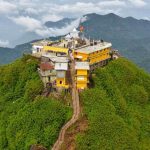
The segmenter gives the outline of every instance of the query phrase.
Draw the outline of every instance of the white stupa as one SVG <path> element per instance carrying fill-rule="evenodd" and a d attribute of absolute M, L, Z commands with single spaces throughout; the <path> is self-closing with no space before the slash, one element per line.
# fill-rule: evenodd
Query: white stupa
<path fill-rule="evenodd" d="M 74 27 L 73 31 L 66 35 L 65 38 L 66 39 L 68 40 L 72 38 L 79 38 L 79 31 L 75 28 Z"/>

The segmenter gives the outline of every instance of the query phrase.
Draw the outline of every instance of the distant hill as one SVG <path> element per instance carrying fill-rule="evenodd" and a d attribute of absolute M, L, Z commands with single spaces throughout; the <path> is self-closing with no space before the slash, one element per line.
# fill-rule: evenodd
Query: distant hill
<path fill-rule="evenodd" d="M 113 43 L 113 47 L 119 50 L 122 54 L 124 56 L 132 60 L 138 64 L 140 66 L 144 68 L 150 72 L 150 61 L 147 60 L 150 60 L 150 21 L 144 20 L 138 20 L 134 18 L 131 17 L 123 18 L 112 13 L 107 15 L 100 15 L 93 13 L 94 14 L 89 14 L 84 16 L 88 19 L 81 24 L 85 27 L 85 36 L 92 39 L 103 39 L 107 41 L 111 41 Z"/>
<path fill-rule="evenodd" d="M 31 43 L 38 41 L 39 40 L 34 40 L 28 43 L 26 43 L 19 45 L 18 45 L 14 48 L 6 48 L 0 47 L 0 65 L 7 64 L 13 61 L 18 58 L 22 57 L 23 54 L 29 54 L 33 51 L 32 50 L 31 51 L 32 47 Z M 53 40 L 57 40 L 61 38 L 60 36 L 56 37 L 47 38 Z"/>
<path fill-rule="evenodd" d="M 12 40 L 13 44 L 19 45 L 17 44 L 19 43 L 26 43 L 30 41 L 32 41 L 36 39 L 41 39 L 44 37 L 42 36 L 41 36 L 34 32 L 26 32 L 23 34 L 18 38 L 14 40 Z M 64 28 L 72 23 L 72 21 L 76 20 L 73 18 L 65 18 L 58 21 L 54 22 L 53 21 L 49 21 L 44 24 L 47 28 L 50 28 L 57 29 L 55 28 L 59 29 Z"/>
<path fill-rule="evenodd" d="M 62 28 L 68 25 L 68 24 L 72 24 L 70 23 L 76 19 L 73 18 L 64 18 L 60 20 L 55 22 L 51 21 L 46 22 L 45 25 L 46 26 L 49 28 Z"/>
<path fill-rule="evenodd" d="M 20 57 L 25 53 L 31 53 L 31 44 L 29 43 L 24 43 L 26 44 L 19 45 L 14 48 L 6 48 L 0 47 L 0 65 L 9 63 Z"/>
<path fill-rule="evenodd" d="M 85 15 L 86 19 L 80 24 L 83 25 L 85 29 L 85 33 L 84 33 L 87 38 L 96 39 L 104 39 L 104 40 L 112 42 L 113 46 L 113 48 L 118 49 L 121 54 L 126 57 L 132 60 L 137 64 L 142 67 L 146 70 L 150 72 L 150 21 L 144 20 L 138 20 L 134 18 L 131 17 L 123 18 L 114 14 L 100 15 L 93 13 L 94 14 L 89 14 Z M 4 52 L 10 49 L 6 49 L 4 50 L 0 49 L 0 54 L 2 50 L 2 55 L 0 55 L 0 64 L 8 63 L 10 59 L 10 61 L 16 59 L 16 58 L 21 56 L 23 52 L 30 51 L 29 49 L 27 50 L 25 44 L 22 45 L 20 45 L 18 49 L 17 47 L 13 49 L 13 55 L 9 50 L 10 54 Z M 45 24 L 48 27 L 54 27 L 54 28 L 66 26 L 64 25 L 71 23 L 74 19 L 69 18 L 65 18 L 61 20 L 56 22 L 52 22 L 50 21 Z M 26 44 L 29 45 L 29 43 Z M 16 51 L 17 48 L 17 53 Z M 2 59 L 5 58 L 7 59 Z"/>

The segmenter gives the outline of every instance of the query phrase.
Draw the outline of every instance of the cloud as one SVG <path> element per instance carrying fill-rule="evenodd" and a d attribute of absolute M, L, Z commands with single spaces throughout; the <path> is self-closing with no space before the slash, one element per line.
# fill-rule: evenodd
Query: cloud
<path fill-rule="evenodd" d="M 82 22 L 80 23 L 83 23 L 88 20 L 88 17 L 87 16 L 83 16 L 80 21 Z"/>
<path fill-rule="evenodd" d="M 20 16 L 25 14 L 30 16 L 31 17 L 35 16 L 34 17 L 42 20 L 43 21 L 48 21 L 49 18 L 52 21 L 56 21 L 65 16 L 70 15 L 68 16 L 78 17 L 84 14 L 91 13 L 99 13 L 103 14 L 110 13 L 110 12 L 117 13 L 121 12 L 121 11 L 130 8 L 131 9 L 135 9 L 132 7 L 141 7 L 146 6 L 147 3 L 146 0 L 81 0 L 71 0 L 73 1 L 65 0 L 61 0 L 57 1 L 53 0 L 45 0 L 41 2 L 41 0 L 0 0 L 0 14 L 3 13 L 7 13 L 11 16 L 15 16 L 17 12 Z"/>
<path fill-rule="evenodd" d="M 26 31 L 34 32 L 39 35 L 43 37 L 55 36 L 64 35 L 68 33 L 74 29 L 72 28 L 76 28 L 78 27 L 80 22 L 80 18 L 76 19 L 77 20 L 72 21 L 72 23 L 62 28 L 48 28 L 38 20 L 30 17 L 28 16 L 24 17 L 26 16 L 22 16 L 15 18 L 16 17 L 12 17 L 11 20 L 17 24 L 20 25 L 26 29 Z"/>
<path fill-rule="evenodd" d="M 77 17 L 88 13 L 94 13 L 92 12 L 98 13 L 105 14 L 113 12 L 118 14 L 121 10 L 121 8 L 126 7 L 127 7 L 127 4 L 125 0 L 98 0 L 94 2 L 90 1 L 85 1 L 85 0 L 81 2 L 77 1 L 72 3 L 65 3 L 66 1 L 64 3 L 60 4 L 56 2 L 52 3 L 47 0 L 44 0 L 42 4 L 38 2 L 42 2 L 39 0 L 13 0 L 12 1 L 12 2 L 8 4 L 12 4 L 12 8 L 16 8 L 17 6 L 17 9 L 19 13 L 20 14 L 16 15 L 9 16 L 10 19 L 17 24 L 25 28 L 26 31 L 34 32 L 39 35 L 43 37 L 48 36 L 55 36 L 67 34 L 69 32 L 75 27 L 79 26 L 79 22 L 80 18 L 74 21 L 70 24 L 63 28 L 59 29 L 48 28 L 43 24 L 47 21 L 57 21 L 61 19 L 66 15 L 73 16 Z M 144 5 L 145 3 L 141 0 L 127 0 L 133 3 L 132 4 L 139 6 L 140 5 Z M 82 18 L 81 22 L 82 21 L 84 21 L 88 18 Z M 18 1 L 18 5 L 16 2 Z M 15 4 L 16 7 L 14 7 Z"/>
<path fill-rule="evenodd" d="M 95 12 L 96 13 L 102 13 L 117 12 L 121 9 L 120 8 L 125 6 L 126 4 L 127 3 L 123 0 L 102 0 L 92 1 L 94 0 L 89 1 L 89 0 L 88 1 L 82 0 L 84 1 L 74 0 L 73 2 L 69 2 L 66 0 L 62 3 L 60 4 L 61 1 L 57 1 L 51 0 L 52 1 L 44 0 L 41 5 L 41 0 L 9 0 L 3 1 L 5 0 L 0 0 L 0 9 L 2 6 L 2 10 L 1 8 L 0 13 L 1 15 L 1 11 L 10 12 L 9 13 L 10 16 L 14 16 L 14 12 L 17 12 L 20 16 L 25 14 L 30 16 L 31 17 L 35 16 L 34 17 L 42 20 L 43 21 L 48 21 L 49 18 L 52 21 L 56 21 L 63 17 L 68 15 L 78 17 L 84 14 L 89 13 Z"/>
<path fill-rule="evenodd" d="M 143 0 L 129 0 L 129 2 L 133 4 L 133 5 L 137 7 L 141 7 L 146 6 L 147 3 Z"/>
<path fill-rule="evenodd" d="M 6 41 L 0 40 L 0 47 L 5 47 L 9 46 L 9 41 L 7 39 Z"/>
<path fill-rule="evenodd" d="M 42 16 L 42 20 L 44 23 L 48 21 L 57 21 L 63 19 L 63 17 L 59 15 L 53 14 L 47 14 Z"/>
<path fill-rule="evenodd" d="M 143 17 L 144 20 L 150 21 L 150 18 L 148 17 Z"/>
<path fill-rule="evenodd" d="M 69 24 L 66 26 L 62 28 L 48 28 L 44 27 L 43 29 L 38 29 L 35 31 L 38 35 L 50 37 L 51 36 L 58 36 L 67 34 L 73 30 L 73 29 L 78 27 L 81 19 L 79 18 L 77 19 L 71 22 L 73 23 Z"/>
<path fill-rule="evenodd" d="M 24 11 L 28 14 L 38 15 L 39 12 L 35 9 L 33 8 L 28 8 Z"/>
<path fill-rule="evenodd" d="M 85 3 L 87 2 L 78 2 L 74 4 L 67 4 L 61 5 L 59 6 L 55 4 L 56 5 L 51 6 L 51 8 L 52 12 L 59 13 L 63 13 L 78 14 L 82 15 L 88 13 L 94 13 L 92 12 L 99 13 L 106 13 L 108 12 L 109 13 L 113 8 L 114 12 L 120 9 L 121 8 L 117 8 L 120 6 L 124 7 L 125 6 L 125 2 L 123 2 L 119 0 L 111 0 L 109 1 L 104 1 L 95 3 L 89 2 Z"/>
<path fill-rule="evenodd" d="M 28 16 L 21 16 L 19 17 L 18 17 L 14 18 L 16 17 L 11 17 L 10 19 L 17 24 L 22 26 L 26 28 L 27 31 L 35 31 L 37 29 L 42 29 L 43 27 L 40 21 L 36 19 L 32 18 Z"/>
<path fill-rule="evenodd" d="M 124 1 L 116 0 L 111 0 L 107 1 L 103 1 L 98 3 L 100 5 L 98 6 L 105 7 L 111 7 L 122 6 L 126 6 L 126 3 Z"/>
<path fill-rule="evenodd" d="M 0 14 L 9 14 L 13 12 L 14 13 L 16 13 L 17 6 L 14 4 L 6 1 L 0 0 Z"/>
<path fill-rule="evenodd" d="M 19 34 L 26 33 L 26 31 L 34 32 L 39 35 L 43 37 L 62 35 L 67 33 L 73 29 L 79 23 L 78 19 L 73 22 L 65 27 L 60 29 L 58 29 L 48 28 L 44 26 L 44 23 L 48 21 L 57 21 L 65 17 L 79 18 L 83 15 L 90 13 L 106 14 L 110 13 L 114 13 L 124 17 L 128 16 L 132 16 L 141 19 L 139 18 L 144 18 L 145 16 L 150 18 L 149 11 L 150 6 L 147 4 L 150 4 L 149 0 L 57 0 L 59 1 L 53 0 L 42 0 L 44 1 L 38 0 L 0 0 L 0 17 L 6 17 L 10 19 L 18 25 L 20 25 L 20 30 L 23 31 Z M 83 18 L 83 22 L 89 18 Z M 0 24 L 4 24 L 1 20 Z M 140 14 L 139 11 L 139 7 L 140 9 Z"/>

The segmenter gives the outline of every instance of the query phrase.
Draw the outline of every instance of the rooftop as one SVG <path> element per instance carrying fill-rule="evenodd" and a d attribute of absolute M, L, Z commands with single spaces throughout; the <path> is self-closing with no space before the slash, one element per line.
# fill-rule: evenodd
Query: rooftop
<path fill-rule="evenodd" d="M 50 59 L 52 62 L 59 63 L 68 63 L 69 61 L 70 60 L 66 57 L 60 57 L 56 56 L 54 57 L 50 57 Z"/>
<path fill-rule="evenodd" d="M 76 52 L 79 52 L 89 54 L 95 52 L 99 50 L 104 50 L 102 49 L 108 48 L 112 46 L 112 44 L 107 42 L 98 42 L 100 43 L 96 43 L 98 44 L 96 45 L 91 46 L 89 45 L 76 49 Z"/>
<path fill-rule="evenodd" d="M 54 65 L 53 67 L 50 63 L 47 62 L 42 63 L 40 65 L 40 69 L 44 71 L 49 70 L 50 70 L 54 69 Z"/>
<path fill-rule="evenodd" d="M 61 70 L 59 71 L 63 70 L 61 71 L 65 70 L 68 70 L 68 63 L 55 63 L 55 70 L 58 70 L 56 71 Z"/>
<path fill-rule="evenodd" d="M 75 69 L 78 70 L 82 69 L 89 70 L 90 70 L 89 63 L 90 62 L 76 62 L 75 65 Z"/>
<path fill-rule="evenodd" d="M 43 53 L 42 56 L 45 57 L 49 58 L 52 62 L 60 62 L 62 63 L 65 62 L 63 63 L 67 62 L 65 63 L 69 62 L 69 58 L 68 57 L 58 56 L 57 56 L 53 53 Z"/>

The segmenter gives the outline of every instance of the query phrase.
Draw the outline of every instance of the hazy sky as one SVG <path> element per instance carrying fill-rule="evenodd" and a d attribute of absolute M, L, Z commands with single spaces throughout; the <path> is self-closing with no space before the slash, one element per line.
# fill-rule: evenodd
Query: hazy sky
<path fill-rule="evenodd" d="M 149 18 L 150 16 L 150 0 L 0 0 L 0 14 L 7 16 L 19 17 L 20 16 L 32 16 L 37 17 L 35 16 L 42 15 L 40 16 L 43 22 L 44 21 L 49 19 L 49 16 L 52 20 L 56 20 L 63 17 L 64 16 L 77 16 L 88 13 L 94 12 L 102 14 L 113 12 L 123 16 L 133 16 L 137 18 Z"/>
<path fill-rule="evenodd" d="M 1 29 L 0 30 L 4 30 L 2 28 L 6 26 L 8 30 L 11 22 L 14 24 L 12 26 L 18 25 L 17 26 L 22 28 L 26 31 L 33 31 L 39 34 L 40 35 L 44 35 L 48 33 L 47 29 L 43 27 L 43 23 L 47 21 L 55 21 L 59 20 L 64 17 L 80 17 L 84 14 L 91 13 L 105 14 L 110 13 L 114 13 L 119 15 L 123 17 L 131 16 L 140 19 L 145 19 L 150 20 L 150 0 L 0 0 L 0 25 Z M 7 41 L 2 41 L 1 36 L 0 38 L 0 45 L 2 45 L 2 42 L 6 42 L 7 45 Z M 21 30 L 17 32 L 23 32 Z M 6 20 L 6 24 L 5 26 L 5 22 Z M 77 24 L 77 22 L 74 23 Z M 6 36 L 7 38 L 7 33 Z"/>

